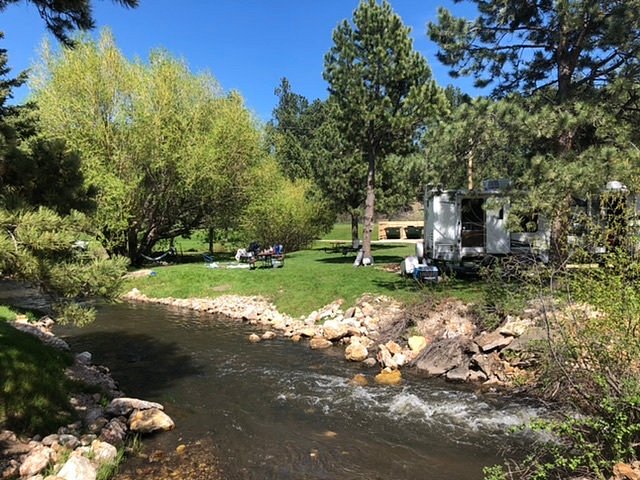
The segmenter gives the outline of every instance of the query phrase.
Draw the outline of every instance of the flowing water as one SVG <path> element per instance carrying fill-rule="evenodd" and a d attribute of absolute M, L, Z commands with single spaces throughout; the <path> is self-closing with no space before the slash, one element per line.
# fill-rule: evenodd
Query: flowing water
<path fill-rule="evenodd" d="M 343 348 L 336 347 L 322 351 L 312 351 L 304 343 L 296 344 L 283 338 L 251 345 L 246 338 L 254 329 L 239 322 L 213 316 L 149 305 L 118 305 L 100 308 L 97 322 L 81 329 L 67 328 L 59 332 L 77 351 L 88 350 L 94 354 L 94 363 L 107 365 L 127 395 L 160 402 L 177 424 L 176 430 L 150 438 L 144 444 L 172 451 L 180 443 L 208 440 L 214 445 L 227 479 L 395 479 L 481 479 L 483 467 L 499 462 L 506 446 L 525 446 L 529 440 L 526 433 L 509 433 L 509 429 L 537 416 L 536 408 L 523 402 L 477 395 L 469 388 L 405 375 L 406 381 L 400 387 L 354 386 L 349 381 L 356 373 L 363 373 L 372 380 L 375 371 L 342 360 Z"/>

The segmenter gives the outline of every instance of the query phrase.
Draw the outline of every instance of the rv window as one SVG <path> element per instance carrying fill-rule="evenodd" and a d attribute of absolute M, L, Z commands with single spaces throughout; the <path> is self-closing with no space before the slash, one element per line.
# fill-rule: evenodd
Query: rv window
<path fill-rule="evenodd" d="M 532 233 L 538 232 L 539 228 L 539 218 L 538 214 L 532 214 L 530 215 L 526 215 L 521 218 L 520 226 L 523 232 Z"/>

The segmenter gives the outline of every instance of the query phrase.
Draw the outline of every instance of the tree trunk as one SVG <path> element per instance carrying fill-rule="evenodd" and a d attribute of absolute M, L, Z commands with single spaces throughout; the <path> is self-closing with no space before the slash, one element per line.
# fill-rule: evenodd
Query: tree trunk
<path fill-rule="evenodd" d="M 359 217 L 358 213 L 350 212 L 351 218 L 351 227 L 352 245 L 355 245 L 359 238 Z"/>
<path fill-rule="evenodd" d="M 140 263 L 139 251 L 138 246 L 137 231 L 130 227 L 127 231 L 127 246 L 128 254 L 130 261 L 132 265 L 139 265 Z"/>
<path fill-rule="evenodd" d="M 208 236 L 209 252 L 212 256 L 213 255 L 214 247 L 214 231 L 213 227 L 209 227 L 208 232 Z"/>
<path fill-rule="evenodd" d="M 368 166 L 366 192 L 364 219 L 363 248 L 363 260 L 368 259 L 372 260 L 371 247 L 374 214 L 375 194 L 375 170 L 376 154 L 374 146 L 369 146 L 367 154 Z"/>

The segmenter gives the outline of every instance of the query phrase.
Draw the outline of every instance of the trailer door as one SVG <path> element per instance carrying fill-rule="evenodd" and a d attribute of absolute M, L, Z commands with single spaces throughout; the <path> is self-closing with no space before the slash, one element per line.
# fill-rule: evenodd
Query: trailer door
<path fill-rule="evenodd" d="M 510 234 L 506 226 L 509 204 L 499 206 L 495 206 L 486 209 L 486 253 L 490 255 L 504 255 L 510 253 Z"/>

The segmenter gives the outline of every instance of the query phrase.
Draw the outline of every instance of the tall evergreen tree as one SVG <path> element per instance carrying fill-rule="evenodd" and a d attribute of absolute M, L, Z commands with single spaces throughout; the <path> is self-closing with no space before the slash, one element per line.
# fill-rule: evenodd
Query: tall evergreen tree
<path fill-rule="evenodd" d="M 430 70 L 425 59 L 413 49 L 409 28 L 405 26 L 386 0 L 380 4 L 375 0 L 363 0 L 354 12 L 352 24 L 345 19 L 333 32 L 334 45 L 325 57 L 324 79 L 329 83 L 330 94 L 338 106 L 341 128 L 353 144 L 358 146 L 367 165 L 366 195 L 364 221 L 364 259 L 371 259 L 371 239 L 375 209 L 376 187 L 376 172 L 378 164 L 384 157 L 392 153 L 403 154 L 415 149 L 420 130 L 442 103 L 442 95 L 432 78 Z"/>
<path fill-rule="evenodd" d="M 455 17 L 444 8 L 440 8 L 437 23 L 429 23 L 428 34 L 439 46 L 438 58 L 446 65 L 452 67 L 451 75 L 474 75 L 477 86 L 486 86 L 492 82 L 496 83 L 495 93 L 499 95 L 516 91 L 532 93 L 536 91 L 554 89 L 556 101 L 563 102 L 586 88 L 610 83 L 617 77 L 637 78 L 640 73 L 640 2 L 636 0 L 622 1 L 575 0 L 516 0 L 506 2 L 502 0 L 470 0 L 477 8 L 479 16 L 473 21 Z"/>

